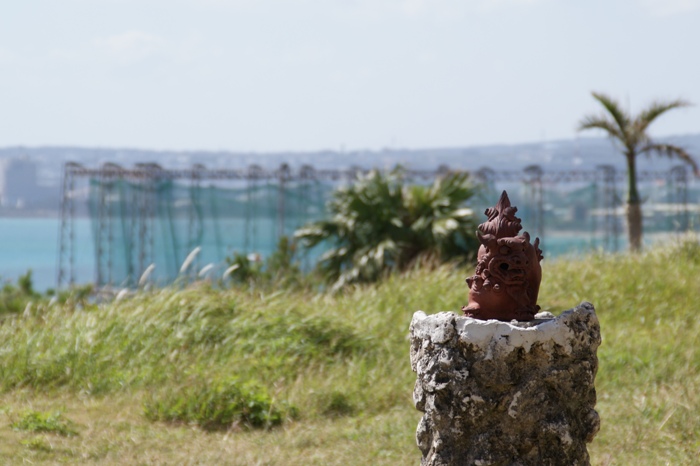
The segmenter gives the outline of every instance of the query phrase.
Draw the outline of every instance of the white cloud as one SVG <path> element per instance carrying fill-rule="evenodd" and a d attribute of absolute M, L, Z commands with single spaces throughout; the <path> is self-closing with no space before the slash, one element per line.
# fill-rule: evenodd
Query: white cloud
<path fill-rule="evenodd" d="M 642 0 L 643 7 L 651 14 L 657 16 L 670 16 L 697 10 L 700 10 L 700 0 Z"/>
<path fill-rule="evenodd" d="M 123 33 L 110 36 L 106 38 L 98 39 L 96 42 L 97 47 L 123 64 L 128 64 L 137 62 L 154 57 L 165 52 L 167 44 L 164 38 L 157 35 L 135 30 L 131 30 Z"/>

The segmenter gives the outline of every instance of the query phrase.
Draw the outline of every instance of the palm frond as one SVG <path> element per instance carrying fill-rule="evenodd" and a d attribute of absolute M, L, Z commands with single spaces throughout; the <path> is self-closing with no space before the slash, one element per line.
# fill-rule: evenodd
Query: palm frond
<path fill-rule="evenodd" d="M 641 112 L 639 114 L 636 118 L 634 124 L 637 128 L 639 132 L 645 132 L 649 125 L 658 117 L 664 113 L 672 109 L 686 107 L 692 104 L 686 100 L 678 99 L 668 102 L 658 101 L 654 102 L 647 108 Z"/>
<path fill-rule="evenodd" d="M 607 132 L 609 136 L 624 142 L 624 137 L 615 123 L 603 116 L 587 115 L 579 122 L 578 129 L 579 131 L 589 129 L 601 129 Z"/>
<path fill-rule="evenodd" d="M 612 117 L 618 128 L 620 134 L 625 135 L 628 130 L 630 122 L 630 117 L 621 107 L 618 101 L 605 94 L 596 92 L 592 92 L 592 96 L 599 102 L 602 104 L 605 109 Z"/>
<path fill-rule="evenodd" d="M 646 154 L 654 153 L 671 158 L 676 158 L 691 166 L 696 177 L 700 177 L 700 168 L 695 160 L 684 148 L 670 144 L 658 143 L 650 143 L 639 150 L 639 153 L 648 153 Z"/>

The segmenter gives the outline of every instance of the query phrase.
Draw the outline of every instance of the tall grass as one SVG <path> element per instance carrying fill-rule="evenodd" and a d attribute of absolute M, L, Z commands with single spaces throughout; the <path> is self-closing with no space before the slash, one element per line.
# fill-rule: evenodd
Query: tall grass
<path fill-rule="evenodd" d="M 218 428 L 239 425 L 270 427 L 286 420 L 288 428 L 309 441 L 304 447 L 318 453 L 306 463 L 293 460 L 299 439 L 287 439 L 285 432 L 240 433 L 257 445 L 275 442 L 275 448 L 246 451 L 247 458 L 259 458 L 259 464 L 323 464 L 330 457 L 322 451 L 336 451 L 333 464 L 403 464 L 406 458 L 418 458 L 413 438 L 418 413 L 412 407 L 411 395 L 415 377 L 409 368 L 407 330 L 414 310 L 458 312 L 467 299 L 465 279 L 473 270 L 444 266 L 434 271 L 418 270 L 390 277 L 378 285 L 353 287 L 338 295 L 316 294 L 308 291 L 217 289 L 202 284 L 183 289 L 162 289 L 103 304 L 41 304 L 29 312 L 6 315 L 0 327 L 0 388 L 6 397 L 21 391 L 39 396 L 86 397 L 104 401 L 133 397 L 141 407 L 142 422 L 149 424 L 147 418 Z M 595 464 L 694 464 L 700 461 L 700 330 L 698 320 L 700 284 L 700 248 L 695 241 L 637 256 L 600 254 L 581 259 L 545 261 L 540 306 L 556 314 L 585 300 L 595 304 L 603 334 L 597 383 L 602 429 L 590 448 Z M 244 409 L 236 411 L 226 399 L 259 403 L 251 419 Z M 218 425 L 198 416 L 208 407 L 220 415 Z M 210 404 L 196 404 L 196 399 L 210 399 Z"/>

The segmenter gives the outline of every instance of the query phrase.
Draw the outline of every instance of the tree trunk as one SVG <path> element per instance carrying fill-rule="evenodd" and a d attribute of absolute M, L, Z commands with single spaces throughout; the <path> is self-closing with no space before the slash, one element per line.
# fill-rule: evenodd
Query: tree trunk
<path fill-rule="evenodd" d="M 627 212 L 628 234 L 630 251 L 635 253 L 641 250 L 643 230 L 642 225 L 642 215 L 640 202 L 628 202 L 627 207 Z"/>
<path fill-rule="evenodd" d="M 636 153 L 627 153 L 628 175 L 628 187 L 627 216 L 628 234 L 630 251 L 635 253 L 640 251 L 642 246 L 642 239 L 643 231 L 641 205 L 641 200 L 637 188 L 636 165 Z"/>

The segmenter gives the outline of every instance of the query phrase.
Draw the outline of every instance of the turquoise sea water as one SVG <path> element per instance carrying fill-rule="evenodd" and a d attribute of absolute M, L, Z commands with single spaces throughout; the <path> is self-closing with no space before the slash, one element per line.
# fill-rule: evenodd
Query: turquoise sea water
<path fill-rule="evenodd" d="M 58 246 L 59 236 L 59 218 L 2 218 L 1 222 L 0 235 L 0 276 L 3 281 L 16 281 L 17 277 L 31 269 L 36 290 L 45 290 L 56 286 L 57 276 Z M 76 274 L 80 281 L 88 282 L 92 279 L 94 250 L 90 228 L 89 219 L 77 219 L 75 225 L 77 243 L 76 252 Z"/>
<path fill-rule="evenodd" d="M 60 223 L 58 218 L 2 218 L 0 232 L 0 278 L 5 281 L 16 281 L 17 277 L 31 269 L 33 273 L 35 289 L 42 291 L 57 286 L 59 230 Z M 96 274 L 95 249 L 90 220 L 86 218 L 77 218 L 74 223 L 75 235 L 75 280 L 78 284 L 93 282 Z M 552 232 L 545 237 L 542 243 L 545 258 L 551 259 L 564 254 L 586 253 L 595 250 L 599 245 L 588 233 L 576 234 L 559 234 Z M 242 220 L 229 219 L 221 224 L 221 233 L 224 238 L 226 254 L 244 249 L 243 228 Z M 259 222 L 255 234 L 248 240 L 263 257 L 272 251 L 274 224 L 270 221 Z M 196 264 L 197 270 L 207 264 L 214 264 L 213 273 L 220 274 L 225 268 L 225 256 L 216 258 L 214 253 L 203 251 Z M 626 246 L 625 238 L 619 237 L 619 250 L 624 250 Z M 158 272 L 153 276 L 158 282 Z M 160 264 L 162 270 L 167 264 Z M 156 263 L 156 272 L 160 265 Z"/>
<path fill-rule="evenodd" d="M 15 282 L 18 276 L 32 270 L 35 289 L 42 291 L 57 287 L 60 222 L 59 218 L 2 218 L 1 222 L 0 235 L 0 280 Z M 217 224 L 222 243 L 219 248 L 206 247 L 212 245 L 205 245 L 193 265 L 198 270 L 207 264 L 214 264 L 213 273 L 221 273 L 226 267 L 224 259 L 234 251 L 242 251 L 246 246 L 244 231 L 244 219 L 226 219 Z M 79 284 L 94 282 L 96 274 L 96 250 L 91 221 L 87 218 L 76 218 L 73 225 L 75 238 L 74 245 L 74 266 L 75 282 Z M 250 233 L 247 246 L 264 257 L 272 251 L 275 243 L 273 221 L 266 219 L 259 219 L 253 226 L 249 226 Z M 151 277 L 159 283 L 166 269 L 178 269 L 189 251 L 183 250 L 178 258 L 168 258 L 168 264 L 160 255 L 156 260 L 156 268 Z M 65 268 L 68 273 L 68 256 L 65 256 Z M 153 240 L 157 242 L 161 239 L 157 237 Z"/>

